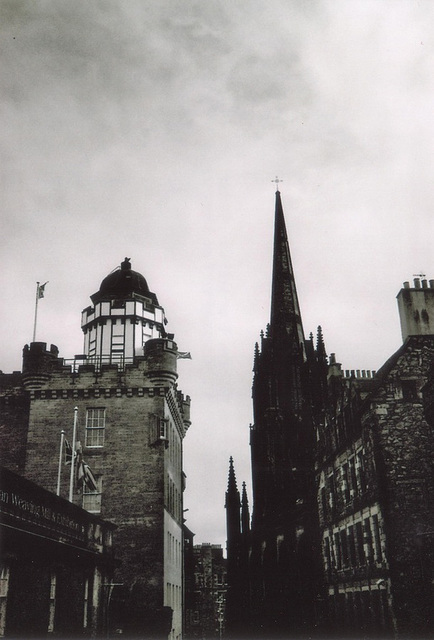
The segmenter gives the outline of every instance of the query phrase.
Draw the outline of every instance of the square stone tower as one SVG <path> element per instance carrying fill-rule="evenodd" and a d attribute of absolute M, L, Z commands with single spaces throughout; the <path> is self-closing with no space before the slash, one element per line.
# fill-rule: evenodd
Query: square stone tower
<path fill-rule="evenodd" d="M 14 376 L 15 391 L 4 389 L 2 393 L 14 398 L 11 406 L 19 405 L 27 423 L 24 460 L 20 449 L 15 454 L 15 470 L 22 463 L 25 476 L 49 490 L 55 491 L 58 477 L 60 435 L 63 430 L 68 443 L 73 443 L 73 425 L 76 424 L 77 461 L 83 459 L 91 469 L 95 483 L 73 483 L 73 502 L 115 524 L 114 553 L 119 562 L 113 585 L 104 585 L 110 602 L 108 633 L 122 632 L 125 637 L 181 637 L 183 592 L 183 439 L 190 424 L 190 400 L 177 389 L 177 368 L 178 350 L 172 334 L 166 334 L 164 311 L 142 275 L 132 270 L 127 258 L 120 267 L 102 281 L 99 291 L 91 297 L 94 304 L 83 311 L 84 353 L 71 362 L 60 358 L 56 347 L 47 348 L 45 343 L 32 343 L 24 348 L 23 369 L 20 381 Z M 59 477 L 60 495 L 69 497 L 71 465 L 62 464 Z M 12 408 L 9 421 L 12 429 L 16 422 Z M 25 397 L 27 401 L 16 404 L 16 395 Z"/>

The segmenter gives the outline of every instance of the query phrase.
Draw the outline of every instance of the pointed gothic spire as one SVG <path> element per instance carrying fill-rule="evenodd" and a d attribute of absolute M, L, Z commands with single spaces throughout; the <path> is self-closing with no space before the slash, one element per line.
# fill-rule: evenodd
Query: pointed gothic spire
<path fill-rule="evenodd" d="M 294 275 L 280 193 L 276 190 L 273 266 L 271 310 L 271 333 L 283 330 L 298 344 L 304 344 L 304 335 Z"/>
<path fill-rule="evenodd" d="M 240 494 L 238 490 L 232 456 L 230 456 L 229 464 L 228 487 L 225 496 L 226 519 L 227 525 L 227 536 L 228 544 L 233 541 L 240 532 L 241 523 L 240 520 L 240 506 L 241 508 Z"/>
<path fill-rule="evenodd" d="M 254 354 L 253 371 L 256 372 L 258 362 L 260 355 L 259 350 L 259 346 L 257 341 L 255 344 Z"/>
<path fill-rule="evenodd" d="M 248 501 L 247 495 L 246 484 L 244 481 L 242 484 L 241 515 L 241 529 L 243 534 L 246 534 L 250 529 L 250 517 Z"/>
<path fill-rule="evenodd" d="M 317 357 L 318 361 L 326 361 L 327 357 L 324 340 L 321 326 L 318 326 L 317 333 L 317 338 L 316 347 Z"/>
<path fill-rule="evenodd" d="M 231 455 L 229 462 L 228 486 L 226 494 L 226 500 L 227 502 L 229 497 L 234 497 L 240 500 L 239 496 L 239 492 L 237 486 L 237 484 L 232 456 Z"/>

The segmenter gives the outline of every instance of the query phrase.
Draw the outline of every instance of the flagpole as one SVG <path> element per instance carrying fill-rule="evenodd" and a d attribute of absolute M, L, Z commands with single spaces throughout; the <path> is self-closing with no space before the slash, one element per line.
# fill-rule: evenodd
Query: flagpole
<path fill-rule="evenodd" d="M 69 501 L 72 502 L 73 500 L 74 473 L 75 469 L 76 437 L 77 425 L 77 421 L 78 407 L 74 407 L 74 412 L 73 437 L 72 442 L 72 454 L 71 467 L 70 478 L 69 497 Z"/>
<path fill-rule="evenodd" d="M 64 444 L 65 431 L 63 429 L 61 432 L 60 446 L 59 457 L 58 473 L 57 484 L 57 488 L 56 495 L 59 496 L 60 494 L 61 472 L 62 466 L 62 464 L 63 448 Z"/>
<path fill-rule="evenodd" d="M 40 283 L 38 282 L 37 281 L 36 294 L 35 308 L 34 323 L 33 334 L 33 338 L 32 342 L 35 342 L 36 336 L 37 315 L 38 309 L 39 291 L 39 287 Z"/>

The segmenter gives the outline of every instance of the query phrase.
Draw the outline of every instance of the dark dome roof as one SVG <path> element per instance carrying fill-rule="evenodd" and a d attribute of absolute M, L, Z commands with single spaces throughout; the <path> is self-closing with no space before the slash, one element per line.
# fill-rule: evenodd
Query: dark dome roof
<path fill-rule="evenodd" d="M 151 293 L 143 275 L 131 269 L 130 258 L 125 258 L 120 267 L 111 273 L 102 280 L 99 291 L 91 297 L 92 301 L 96 302 L 102 299 L 125 298 L 129 298 L 134 293 L 152 299 L 154 303 L 158 304 L 155 294 Z"/>

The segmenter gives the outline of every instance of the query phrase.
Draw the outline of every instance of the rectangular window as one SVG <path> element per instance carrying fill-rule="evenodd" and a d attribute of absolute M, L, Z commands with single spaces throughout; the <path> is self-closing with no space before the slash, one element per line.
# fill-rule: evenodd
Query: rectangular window
<path fill-rule="evenodd" d="M 349 470 L 348 465 L 346 462 L 341 469 L 342 479 L 342 491 L 344 498 L 344 502 L 347 503 L 350 499 L 349 475 Z"/>
<path fill-rule="evenodd" d="M 368 517 L 364 519 L 363 525 L 364 541 L 365 556 L 367 560 L 370 565 L 373 561 L 374 557 L 373 543 L 370 518 Z"/>
<path fill-rule="evenodd" d="M 156 414 L 150 414 L 150 429 L 149 433 L 150 437 L 150 444 L 154 445 L 160 442 L 164 442 L 165 449 L 169 447 L 169 419 L 163 417 Z"/>
<path fill-rule="evenodd" d="M 88 408 L 86 415 L 86 431 L 85 446 L 90 447 L 102 447 L 104 444 L 105 422 L 105 408 Z"/>
<path fill-rule="evenodd" d="M 9 567 L 5 566 L 1 568 L 0 577 L 0 598 L 6 598 L 8 593 L 9 575 Z"/>
<path fill-rule="evenodd" d="M 348 532 L 347 540 L 348 542 L 349 560 L 349 564 L 352 566 L 356 566 L 356 548 L 355 544 L 354 527 L 349 525 Z"/>
<path fill-rule="evenodd" d="M 356 469 L 356 475 L 357 487 L 360 494 L 362 494 L 366 491 L 367 487 L 366 485 L 365 466 L 364 454 L 363 451 L 357 452 Z"/>
<path fill-rule="evenodd" d="M 333 514 L 333 510 L 335 505 L 335 479 L 333 474 L 331 474 L 328 478 L 328 501 L 330 510 Z"/>
<path fill-rule="evenodd" d="M 9 567 L 3 566 L 0 573 L 0 637 L 3 637 L 5 632 L 6 610 L 8 590 L 9 580 Z"/>
<path fill-rule="evenodd" d="M 335 533 L 334 536 L 335 561 L 336 565 L 336 569 L 339 570 L 342 568 L 342 555 L 341 548 L 340 537 L 339 533 Z"/>
<path fill-rule="evenodd" d="M 84 587 L 83 620 L 83 628 L 87 628 L 88 624 L 88 613 L 89 585 L 89 579 L 87 578 L 86 577 Z"/>
<path fill-rule="evenodd" d="M 321 487 L 320 492 L 320 498 L 322 510 L 322 514 L 323 518 L 325 518 L 327 514 L 327 504 L 326 493 L 326 489 L 325 487 Z"/>
<path fill-rule="evenodd" d="M 355 462 L 355 458 L 353 455 L 349 460 L 349 474 L 350 494 L 350 498 L 354 498 L 357 488 L 356 467 Z"/>
<path fill-rule="evenodd" d="M 324 540 L 324 559 L 326 567 L 326 571 L 330 571 L 331 569 L 331 556 L 330 541 L 328 537 L 327 536 Z"/>
<path fill-rule="evenodd" d="M 345 529 L 344 529 L 340 531 L 340 541 L 342 560 L 342 566 L 343 568 L 347 567 L 349 563 L 348 542 L 347 537 L 347 533 Z"/>
<path fill-rule="evenodd" d="M 417 390 L 417 380 L 401 380 L 402 390 L 403 396 L 403 400 L 407 402 L 416 402 L 419 400 Z"/>
<path fill-rule="evenodd" d="M 360 521 L 356 523 L 355 528 L 356 544 L 358 560 L 358 564 L 362 566 L 366 561 L 364 547 L 364 542 L 363 529 L 362 522 Z"/>
<path fill-rule="evenodd" d="M 377 563 L 382 562 L 383 558 L 382 554 L 380 534 L 379 520 L 377 515 L 373 515 L 372 517 L 373 533 L 374 537 L 375 559 Z"/>
<path fill-rule="evenodd" d="M 87 511 L 91 513 L 101 513 L 102 483 L 102 476 L 94 476 L 97 484 L 97 491 L 92 491 L 85 485 L 83 485 L 83 508 Z"/>
<path fill-rule="evenodd" d="M 54 631 L 55 607 L 56 603 L 56 573 L 52 571 L 50 578 L 50 594 L 49 613 L 48 632 L 51 633 Z"/>

